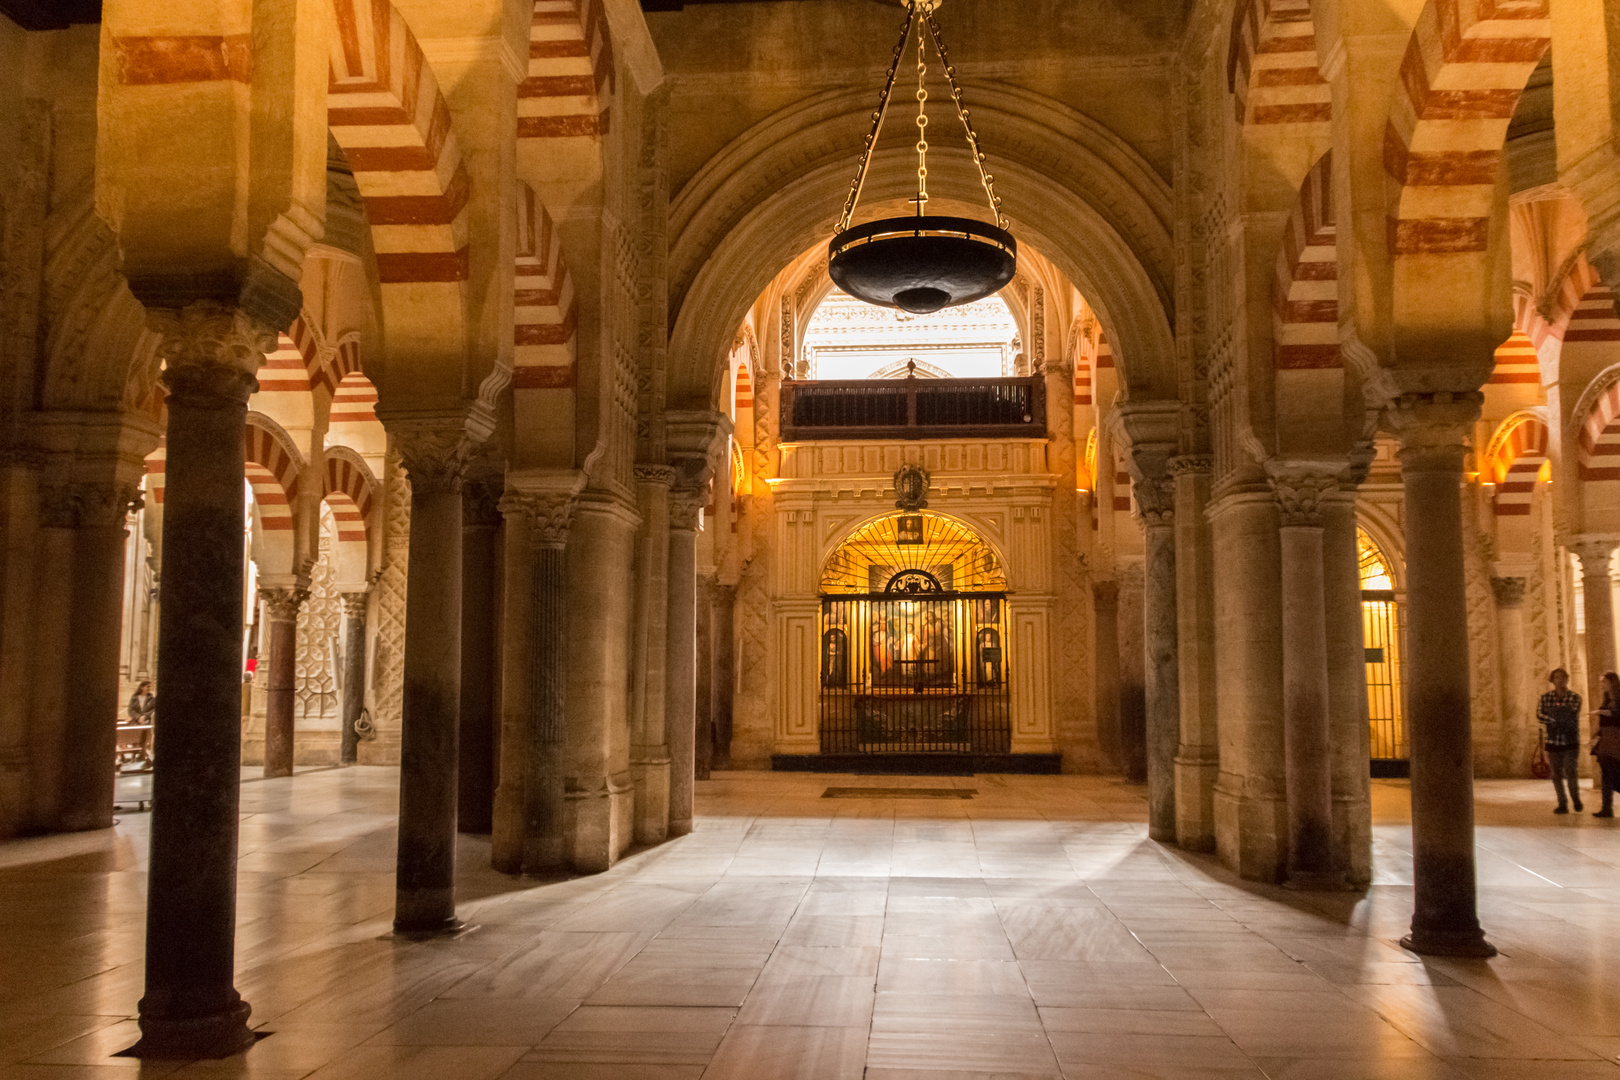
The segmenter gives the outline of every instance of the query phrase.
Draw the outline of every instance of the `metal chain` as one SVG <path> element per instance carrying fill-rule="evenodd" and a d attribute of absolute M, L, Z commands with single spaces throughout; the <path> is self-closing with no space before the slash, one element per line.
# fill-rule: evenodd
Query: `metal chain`
<path fill-rule="evenodd" d="M 932 3 L 926 3 L 924 14 L 926 24 L 942 62 L 973 158 L 989 201 L 990 208 L 998 226 L 1005 229 L 1009 222 L 1001 211 L 1002 201 L 994 192 L 994 176 L 988 172 L 986 166 L 986 156 L 982 151 L 968 110 L 964 105 L 962 91 L 957 81 L 955 70 L 949 61 L 947 49 L 934 18 Z"/>
<path fill-rule="evenodd" d="M 865 145 L 836 231 L 843 232 L 849 228 L 868 172 L 872 153 L 881 130 L 900 62 L 910 35 L 916 12 L 916 0 L 908 5 L 907 15 L 900 38 L 895 47 L 884 86 L 880 94 L 878 108 L 872 113 L 872 128 L 866 139 Z"/>
<path fill-rule="evenodd" d="M 919 32 L 917 38 L 917 66 L 918 86 L 916 97 L 919 109 L 916 122 L 918 129 L 918 140 L 916 146 L 919 158 L 918 169 L 918 194 L 916 198 L 918 217 L 924 216 L 928 200 L 926 155 L 928 150 L 926 104 L 928 97 L 926 86 L 926 38 Z M 926 17 L 932 10 L 932 0 L 919 0 Z"/>

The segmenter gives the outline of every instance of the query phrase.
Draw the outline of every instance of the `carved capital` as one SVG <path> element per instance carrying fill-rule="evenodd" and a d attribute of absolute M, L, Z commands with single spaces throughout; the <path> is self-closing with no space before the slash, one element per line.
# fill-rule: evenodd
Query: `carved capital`
<path fill-rule="evenodd" d="M 1176 478 L 1185 475 L 1207 475 L 1213 472 L 1213 454 L 1190 454 L 1176 456 L 1169 459 L 1167 466 L 1169 473 Z"/>
<path fill-rule="evenodd" d="M 1339 489 L 1336 472 L 1284 465 L 1269 469 L 1270 474 L 1268 478 L 1279 506 L 1280 523 L 1283 528 L 1298 527 L 1321 527 L 1323 523 L 1323 503 Z"/>
<path fill-rule="evenodd" d="M 1570 537 L 1568 547 L 1581 561 L 1583 575 L 1588 576 L 1600 575 L 1607 576 L 1612 555 L 1620 541 L 1612 537 L 1579 535 Z"/>
<path fill-rule="evenodd" d="M 343 613 L 346 618 L 364 620 L 367 616 L 370 594 L 368 590 L 363 592 L 346 592 L 341 594 Z"/>
<path fill-rule="evenodd" d="M 1173 479 L 1168 476 L 1132 476 L 1132 491 L 1136 501 L 1138 515 L 1146 527 L 1172 526 L 1174 522 L 1175 495 Z"/>
<path fill-rule="evenodd" d="M 1401 441 L 1400 457 L 1403 469 L 1419 471 L 1461 471 L 1473 425 L 1481 413 L 1483 394 L 1477 391 L 1458 392 L 1406 393 L 1392 400 L 1385 411 L 1385 424 Z"/>
<path fill-rule="evenodd" d="M 112 482 L 78 481 L 49 483 L 42 486 L 40 496 L 41 525 L 48 528 L 125 528 L 130 510 L 143 505 L 136 485 Z"/>
<path fill-rule="evenodd" d="M 1517 608 L 1521 605 L 1526 591 L 1527 579 L 1523 577 L 1511 576 L 1513 577 L 1491 577 L 1491 586 L 1497 605 L 1505 609 Z"/>
<path fill-rule="evenodd" d="M 661 486 L 667 488 L 673 485 L 675 478 L 675 470 L 670 465 L 649 463 L 638 463 L 633 466 L 634 479 L 637 484 L 648 484 Z"/>
<path fill-rule="evenodd" d="M 414 494 L 452 492 L 461 490 L 469 459 L 474 448 L 464 427 L 443 422 L 424 422 L 400 421 L 390 426 L 394 444 L 400 455 Z"/>
<path fill-rule="evenodd" d="M 669 502 L 669 513 L 670 529 L 675 530 L 695 531 L 700 527 L 702 513 L 706 500 L 704 490 L 688 488 L 676 488 L 671 491 Z"/>
<path fill-rule="evenodd" d="M 296 620 L 298 612 L 302 604 L 309 596 L 309 588 L 296 586 L 285 587 L 261 587 L 258 593 L 264 604 L 269 619 L 273 622 L 291 622 Z"/>
<path fill-rule="evenodd" d="M 520 518 L 527 523 L 531 531 L 531 541 L 536 548 L 558 550 L 566 547 L 573 517 L 578 501 L 574 494 L 561 492 L 534 493 L 530 492 L 509 492 L 500 500 L 499 509 L 509 518 Z"/>
<path fill-rule="evenodd" d="M 482 479 L 476 482 L 469 480 L 463 485 L 463 527 L 494 529 L 501 521 L 499 503 L 501 496 L 500 482 Z"/>
<path fill-rule="evenodd" d="M 257 321 L 239 309 L 208 301 L 198 301 L 178 310 L 149 310 L 148 325 L 161 338 L 157 351 L 165 366 L 161 380 L 171 398 L 185 404 L 203 407 L 242 404 L 258 389 L 256 374 L 267 353 L 276 349 L 277 331 Z"/>

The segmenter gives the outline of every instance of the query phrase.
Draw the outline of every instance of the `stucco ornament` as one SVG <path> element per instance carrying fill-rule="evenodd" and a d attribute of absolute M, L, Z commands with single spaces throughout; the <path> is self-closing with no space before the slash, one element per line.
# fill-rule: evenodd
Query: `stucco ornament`
<path fill-rule="evenodd" d="M 894 474 L 893 482 L 897 497 L 895 504 L 896 508 L 908 511 L 924 509 L 928 506 L 927 497 L 931 481 L 931 475 L 928 470 L 919 465 L 904 465 Z"/>

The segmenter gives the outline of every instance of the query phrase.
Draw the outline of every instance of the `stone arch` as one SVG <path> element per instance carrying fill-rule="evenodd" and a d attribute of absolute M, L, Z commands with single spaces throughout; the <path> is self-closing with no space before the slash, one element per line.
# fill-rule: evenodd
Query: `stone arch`
<path fill-rule="evenodd" d="M 972 514 L 946 512 L 930 508 L 920 513 L 946 520 L 970 535 L 989 550 L 1003 579 L 1011 580 L 1007 546 L 985 522 L 979 521 Z M 858 534 L 883 520 L 900 516 L 905 512 L 887 508 L 843 524 L 835 535 L 823 542 L 817 554 L 817 582 L 824 580 L 831 560 L 842 547 Z"/>
<path fill-rule="evenodd" d="M 519 86 L 517 135 L 519 139 L 565 139 L 602 136 L 609 131 L 614 70 L 611 39 L 603 0 L 535 0 L 530 24 L 527 78 Z"/>
<path fill-rule="evenodd" d="M 1304 179 L 1299 198 L 1286 223 L 1273 286 L 1274 318 L 1273 357 L 1277 370 L 1288 370 L 1343 367 L 1338 335 L 1336 219 L 1333 199 L 1331 150 L 1320 157 Z"/>
<path fill-rule="evenodd" d="M 512 385 L 514 390 L 569 389 L 575 385 L 577 358 L 577 308 L 571 274 L 563 256 L 557 228 L 530 186 L 519 180 L 517 198 L 517 246 L 514 281 L 514 352 Z"/>
<path fill-rule="evenodd" d="M 1310 124 L 1325 134 L 1332 117 L 1331 87 L 1320 74 L 1310 0 L 1235 0 L 1230 36 L 1227 66 L 1228 90 L 1233 96 L 1236 118 L 1239 125 Z"/>
<path fill-rule="evenodd" d="M 1116 137 L 1081 115 L 1029 92 L 999 88 L 976 90 L 972 104 L 979 130 L 997 133 L 995 173 L 1018 236 L 1041 251 L 1089 299 L 1125 358 L 1131 395 L 1172 398 L 1177 387 L 1170 329 L 1172 259 L 1168 189 L 1149 167 Z M 730 345 L 732 329 L 772 278 L 810 247 L 831 237 L 832 216 L 846 194 L 855 151 L 848 131 L 859 130 L 871 106 L 862 93 L 829 91 L 757 125 L 721 152 L 685 187 L 671 206 L 671 401 L 707 406 L 720 381 L 714 376 Z M 936 149 L 929 181 L 940 203 L 974 214 L 981 186 L 966 152 Z M 864 195 L 868 206 L 906 198 L 915 186 L 914 159 L 896 148 L 876 154 Z M 824 218 L 805 214 L 804 207 L 826 207 Z"/>
<path fill-rule="evenodd" d="M 1539 387 L 1542 381 L 1539 360 L 1536 348 L 1530 338 L 1516 329 L 1495 351 L 1495 363 L 1489 383 L 1500 385 L 1529 384 Z"/>
<path fill-rule="evenodd" d="M 306 393 L 311 392 L 311 378 L 305 355 L 295 338 L 286 332 L 278 335 L 277 349 L 265 355 L 265 360 L 258 372 L 259 394 Z M 294 329 L 302 330 L 302 318 L 294 323 Z"/>
<path fill-rule="evenodd" d="M 370 224 L 385 327 L 391 354 L 464 355 L 465 283 L 469 275 L 467 208 L 471 185 L 452 126 L 449 107 L 414 35 L 389 0 L 332 0 L 337 32 L 329 72 L 327 123 L 351 170 Z"/>
<path fill-rule="evenodd" d="M 1385 504 L 1365 502 L 1358 506 L 1356 516 L 1357 527 L 1366 534 L 1383 557 L 1391 572 L 1398 592 L 1405 591 L 1404 540 L 1404 528 Z"/>
<path fill-rule="evenodd" d="M 303 461 L 291 439 L 275 420 L 255 411 L 249 411 L 244 437 L 247 481 L 251 489 L 255 508 L 253 538 L 254 558 L 263 574 L 286 574 L 294 571 L 296 554 L 295 507 Z"/>
<path fill-rule="evenodd" d="M 1602 374 L 1588 389 L 1577 406 L 1578 411 L 1575 415 L 1581 425 L 1578 436 L 1579 475 L 1582 480 L 1620 480 L 1620 364 Z"/>
<path fill-rule="evenodd" d="M 1497 429 L 1487 446 L 1485 464 L 1496 485 L 1494 513 L 1497 517 L 1526 516 L 1531 512 L 1531 501 L 1535 486 L 1549 460 L 1550 432 L 1544 417 L 1538 411 L 1524 410 L 1509 416 Z"/>
<path fill-rule="evenodd" d="M 325 492 L 323 498 L 332 511 L 337 533 L 337 575 L 340 582 L 359 585 L 366 580 L 369 562 L 376 481 L 360 455 L 345 447 L 335 446 L 327 449 L 325 467 Z"/>
<path fill-rule="evenodd" d="M 1478 368 L 1478 356 L 1500 340 L 1490 287 L 1489 226 L 1506 133 L 1523 88 L 1548 46 L 1550 32 L 1546 0 L 1428 0 L 1418 17 L 1399 70 L 1399 82 L 1384 137 L 1389 252 L 1394 264 L 1392 301 L 1398 352 L 1442 360 L 1450 356 Z M 1436 303 L 1434 284 L 1444 279 L 1455 303 Z"/>

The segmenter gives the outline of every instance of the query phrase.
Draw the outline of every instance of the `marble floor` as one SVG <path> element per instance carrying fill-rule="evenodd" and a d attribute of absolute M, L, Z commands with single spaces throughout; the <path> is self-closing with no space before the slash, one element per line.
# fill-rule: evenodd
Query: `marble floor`
<path fill-rule="evenodd" d="M 549 882 L 509 879 L 487 869 L 487 841 L 465 837 L 461 850 L 464 935 L 425 943 L 391 939 L 394 770 L 354 767 L 243 783 L 237 982 L 266 1038 L 239 1059 L 144 1065 L 111 1055 L 133 1043 L 140 992 L 146 813 L 126 812 L 115 831 L 0 844 L 0 1077 L 10 1080 L 168 1076 L 335 1080 L 895 1080 L 1185 1078 L 1300 1080 L 1620 1080 L 1620 834 L 1614 821 L 1552 816 L 1549 784 L 1482 781 L 1477 802 L 1482 919 L 1503 955 L 1489 962 L 1420 959 L 1396 947 L 1411 914 L 1409 831 L 1404 783 L 1375 780 L 1376 882 L 1366 894 L 1302 896 L 1237 880 L 1209 859 L 1163 848 L 1145 839 L 1143 789 L 1096 777 L 910 778 L 729 773 L 700 784 L 696 833 L 630 857 L 604 875 Z"/>

